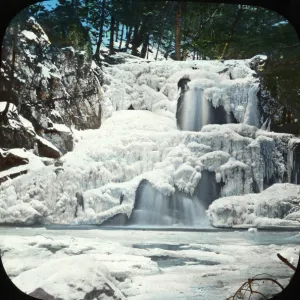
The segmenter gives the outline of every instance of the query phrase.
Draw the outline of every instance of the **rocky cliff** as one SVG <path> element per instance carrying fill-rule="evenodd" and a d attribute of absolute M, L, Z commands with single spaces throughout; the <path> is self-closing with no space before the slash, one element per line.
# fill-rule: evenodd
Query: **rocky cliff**
<path fill-rule="evenodd" d="M 0 126 L 0 148 L 15 148 L 36 149 L 40 156 L 55 158 L 73 149 L 74 142 L 71 128 L 82 129 L 99 128 L 101 124 L 101 102 L 103 98 L 101 87 L 102 79 L 102 71 L 96 63 L 88 59 L 86 54 L 82 51 L 77 51 L 71 47 L 59 48 L 52 44 L 39 24 L 33 18 L 29 18 L 27 22 L 21 26 L 16 25 L 9 27 L 2 47 L 0 86 L 1 93 L 0 112 L 4 112 L 8 98 L 11 103 L 9 108 L 6 121 Z"/>

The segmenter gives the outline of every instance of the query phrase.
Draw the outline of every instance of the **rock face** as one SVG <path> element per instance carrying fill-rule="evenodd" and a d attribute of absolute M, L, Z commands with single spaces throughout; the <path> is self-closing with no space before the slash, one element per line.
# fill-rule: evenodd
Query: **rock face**
<path fill-rule="evenodd" d="M 101 90 L 102 72 L 95 62 L 88 59 L 86 54 L 82 51 L 75 51 L 72 47 L 68 47 L 60 49 L 51 44 L 46 34 L 33 17 L 28 20 L 17 33 L 16 45 L 12 45 L 13 28 L 9 28 L 4 42 L 1 69 L 0 83 L 2 94 L 7 97 L 10 84 L 12 65 L 12 52 L 15 51 L 16 55 L 14 67 L 13 95 L 12 97 L 16 110 L 13 117 L 15 124 L 0 128 L 0 146 L 9 148 L 18 147 L 33 148 L 35 132 L 45 131 L 45 139 L 51 142 L 63 153 L 73 150 L 73 139 L 70 131 L 53 128 L 53 124 L 65 124 L 68 128 L 72 125 L 78 129 L 99 128 L 101 124 L 101 108 L 102 94 Z M 30 135 L 23 126 L 19 124 L 19 115 L 32 122 L 34 134 Z"/>

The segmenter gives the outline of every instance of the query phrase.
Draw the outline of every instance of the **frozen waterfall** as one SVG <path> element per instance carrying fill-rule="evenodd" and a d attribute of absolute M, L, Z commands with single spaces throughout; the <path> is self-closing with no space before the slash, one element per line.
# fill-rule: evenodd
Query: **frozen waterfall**
<path fill-rule="evenodd" d="M 176 189 L 174 194 L 166 195 L 155 189 L 151 183 L 146 180 L 142 181 L 137 189 L 134 209 L 129 221 L 129 224 L 133 225 L 178 226 L 187 226 L 206 227 L 210 225 L 206 214 L 206 210 L 213 201 L 219 197 L 222 186 L 222 183 L 217 183 L 213 172 L 206 171 L 204 170 L 193 195 L 185 193 Z"/>
<path fill-rule="evenodd" d="M 210 120 L 209 112 L 210 114 L 209 108 L 209 104 L 207 100 L 203 96 L 203 89 L 195 87 L 189 90 L 185 94 L 183 104 L 183 119 L 182 130 L 193 131 L 200 131 L 203 126 L 209 124 L 209 118 Z"/>
<path fill-rule="evenodd" d="M 143 181 L 140 185 L 136 197 L 136 204 L 129 223 L 134 225 L 167 226 L 204 226 L 209 224 L 205 211 L 206 209 L 201 201 L 196 197 L 192 197 L 183 193 L 176 191 L 173 195 L 167 196 L 164 195 L 158 191 L 147 181 Z"/>
<path fill-rule="evenodd" d="M 191 84 L 191 88 L 187 82 L 185 87 L 181 87 L 182 91 L 179 99 L 178 100 L 178 104 L 176 116 L 177 118 L 178 129 L 186 131 L 201 131 L 202 127 L 206 125 L 213 124 L 220 124 L 237 123 L 237 121 L 232 113 L 225 110 L 225 108 L 222 104 L 214 105 L 211 99 L 207 95 L 203 88 L 195 85 L 192 80 Z"/>

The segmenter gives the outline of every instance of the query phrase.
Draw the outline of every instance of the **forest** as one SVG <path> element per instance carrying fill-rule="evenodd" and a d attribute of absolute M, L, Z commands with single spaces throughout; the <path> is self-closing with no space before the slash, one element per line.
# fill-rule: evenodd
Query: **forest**
<path fill-rule="evenodd" d="M 267 55 L 268 59 L 263 68 L 258 71 L 264 87 L 276 101 L 286 107 L 283 111 L 283 118 L 277 122 L 282 124 L 296 120 L 300 117 L 300 67 L 300 44 L 295 30 L 284 18 L 277 13 L 261 7 L 212 3 L 173 1 L 121 0 L 60 0 L 39 2 L 20 12 L 12 22 L 11 27 L 20 26 L 30 16 L 34 16 L 54 44 L 59 47 L 72 46 L 77 49 L 84 50 L 88 58 L 92 58 L 101 64 L 101 53 L 112 55 L 121 51 L 147 59 L 150 52 L 158 60 L 158 53 L 163 53 L 165 59 L 178 60 L 221 60 L 250 58 L 258 54 Z M 8 32 L 6 41 L 10 43 L 13 39 Z"/>

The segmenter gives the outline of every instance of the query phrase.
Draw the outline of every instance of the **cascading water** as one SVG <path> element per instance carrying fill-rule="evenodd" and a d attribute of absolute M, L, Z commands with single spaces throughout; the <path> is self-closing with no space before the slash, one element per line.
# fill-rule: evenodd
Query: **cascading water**
<path fill-rule="evenodd" d="M 203 96 L 203 89 L 195 87 L 193 89 L 189 89 L 185 94 L 183 104 L 183 119 L 182 130 L 193 131 L 200 131 L 203 126 L 209 124 L 210 115 L 209 104 L 207 100 Z"/>
<path fill-rule="evenodd" d="M 135 205 L 131 216 L 128 223 L 130 225 L 155 226 L 185 226 L 206 227 L 210 226 L 206 213 L 206 210 L 213 201 L 219 197 L 222 186 L 222 183 L 216 183 L 215 174 L 206 170 L 203 170 L 202 175 L 193 195 L 186 194 L 176 189 L 175 193 L 169 196 L 164 195 L 153 187 L 152 184 L 145 180 L 141 182 L 136 192 Z"/>
<path fill-rule="evenodd" d="M 192 197 L 181 192 L 177 191 L 172 195 L 166 196 L 158 191 L 147 181 L 142 181 L 137 191 L 136 198 L 135 207 L 129 222 L 132 225 L 172 226 L 176 225 L 181 226 L 204 226 L 208 224 L 205 211 L 206 209 L 196 196 Z"/>
<path fill-rule="evenodd" d="M 136 193 L 135 206 L 128 224 L 141 225 L 172 226 L 176 225 L 187 226 L 194 226 L 205 227 L 210 225 L 205 211 L 212 202 L 220 196 L 221 187 L 221 183 L 217 184 L 214 173 L 202 170 L 201 178 L 195 190 L 194 195 L 191 196 L 177 190 L 172 196 L 166 196 L 159 192 L 148 181 L 143 181 L 140 185 Z M 213 124 L 237 123 L 233 115 L 228 113 L 222 105 L 214 107 L 211 101 L 205 98 L 203 88 L 195 86 L 188 87 L 189 79 L 183 78 L 178 83 L 178 87 L 182 89 L 178 101 L 176 114 L 178 129 L 189 131 L 200 131 L 204 125 Z"/>
<path fill-rule="evenodd" d="M 180 86 L 181 90 L 180 98 L 178 99 L 178 103 L 176 115 L 177 121 L 178 129 L 186 131 L 201 131 L 202 127 L 206 125 L 213 124 L 219 124 L 238 123 L 231 111 L 229 114 L 222 105 L 214 106 L 211 101 L 204 96 L 204 89 L 198 86 L 194 86 L 190 87 L 188 85 L 189 81 L 181 79 L 177 85 Z"/>

